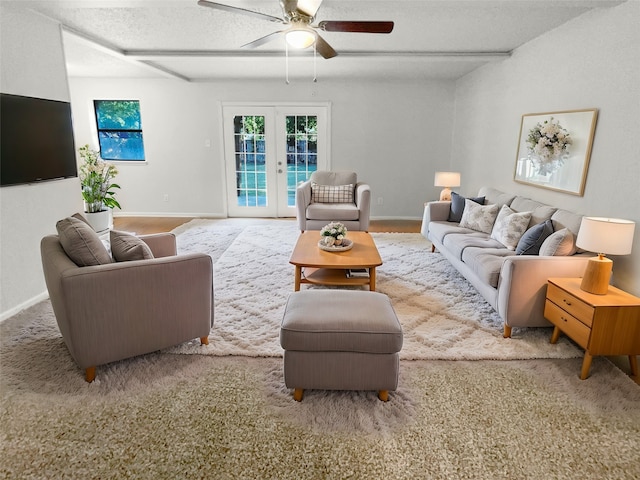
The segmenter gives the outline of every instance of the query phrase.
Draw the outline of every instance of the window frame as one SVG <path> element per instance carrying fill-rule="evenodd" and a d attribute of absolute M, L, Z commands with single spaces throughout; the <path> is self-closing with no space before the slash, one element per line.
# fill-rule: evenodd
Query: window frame
<path fill-rule="evenodd" d="M 144 138 L 142 126 L 142 117 L 139 99 L 93 99 L 93 107 L 99 149 L 101 158 L 108 161 L 142 163 L 146 163 L 146 153 L 144 147 Z M 140 118 L 140 128 L 135 129 L 131 128 L 101 128 L 99 123 L 98 112 L 99 104 L 102 102 L 137 102 L 138 115 Z M 101 139 L 101 132 L 118 133 L 139 133 L 142 146 L 143 158 L 111 158 L 104 155 L 104 151 Z"/>

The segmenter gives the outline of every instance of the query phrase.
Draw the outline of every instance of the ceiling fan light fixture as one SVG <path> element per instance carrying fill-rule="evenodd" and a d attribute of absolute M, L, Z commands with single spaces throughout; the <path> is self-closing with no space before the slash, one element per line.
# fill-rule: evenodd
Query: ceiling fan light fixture
<path fill-rule="evenodd" d="M 285 33 L 286 42 L 293 48 L 300 49 L 304 49 L 309 47 L 315 43 L 316 39 L 316 33 L 312 30 L 308 28 L 302 27 L 294 28 Z"/>

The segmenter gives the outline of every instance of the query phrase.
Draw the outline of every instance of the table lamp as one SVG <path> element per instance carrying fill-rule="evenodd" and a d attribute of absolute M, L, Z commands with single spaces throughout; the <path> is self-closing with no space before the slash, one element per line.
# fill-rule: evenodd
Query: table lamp
<path fill-rule="evenodd" d="M 459 172 L 435 172 L 435 178 L 434 185 L 438 187 L 445 187 L 441 192 L 440 197 L 440 201 L 451 201 L 451 187 L 459 187 L 461 177 Z"/>
<path fill-rule="evenodd" d="M 619 255 L 626 255 L 631 253 L 635 225 L 633 221 L 612 218 L 590 217 L 583 217 L 576 242 L 577 247 L 593 252 L 597 252 L 598 256 L 590 259 L 584 273 L 581 283 L 581 289 L 592 294 L 605 295 L 608 291 L 609 283 L 612 270 L 612 260 L 605 257 L 604 254 Z"/>

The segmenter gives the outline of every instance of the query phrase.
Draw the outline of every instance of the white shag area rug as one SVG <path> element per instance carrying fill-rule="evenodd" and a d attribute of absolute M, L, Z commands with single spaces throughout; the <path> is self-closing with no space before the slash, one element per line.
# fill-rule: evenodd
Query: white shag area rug
<path fill-rule="evenodd" d="M 584 353 L 564 336 L 555 346 L 549 343 L 552 328 L 514 329 L 512 339 L 502 338 L 503 322 L 492 308 L 463 277 L 439 253 L 431 253 L 429 243 L 421 234 L 389 233 L 372 233 L 384 264 L 377 269 L 377 290 L 389 296 L 403 328 L 404 342 L 400 357 L 407 360 L 501 360 L 580 357 Z M 164 351 L 177 354 L 236 355 L 259 357 L 278 357 L 284 353 L 279 343 L 279 329 L 287 298 L 293 290 L 294 268 L 289 259 L 299 233 L 294 222 L 274 220 L 248 226 L 208 220 L 194 220 L 175 230 L 179 253 L 200 252 L 210 254 L 214 261 L 215 321 L 206 347 L 195 340 Z M 304 286 L 301 288 L 325 288 Z"/>

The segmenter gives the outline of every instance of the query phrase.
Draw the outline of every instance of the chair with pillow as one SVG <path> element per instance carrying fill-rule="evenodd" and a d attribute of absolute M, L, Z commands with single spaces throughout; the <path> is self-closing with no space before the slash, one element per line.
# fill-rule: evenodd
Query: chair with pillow
<path fill-rule="evenodd" d="M 296 190 L 296 203 L 298 224 L 301 231 L 310 230 L 319 230 L 328 223 L 333 221 L 343 223 L 348 230 L 361 231 L 368 231 L 370 218 L 370 185 L 357 181 L 357 173 L 349 171 L 317 171 L 312 173 L 309 180 L 299 185 Z"/>
<path fill-rule="evenodd" d="M 170 233 L 137 237 L 123 232 L 110 231 L 111 254 L 91 227 L 78 215 L 60 220 L 56 225 L 58 234 L 44 237 L 41 242 L 41 255 L 46 284 L 59 329 L 73 359 L 84 371 L 87 382 L 94 380 L 96 366 L 148 353 L 199 338 L 202 344 L 208 344 L 208 336 L 213 324 L 213 267 L 211 257 L 205 254 L 176 255 L 176 238 Z"/>

